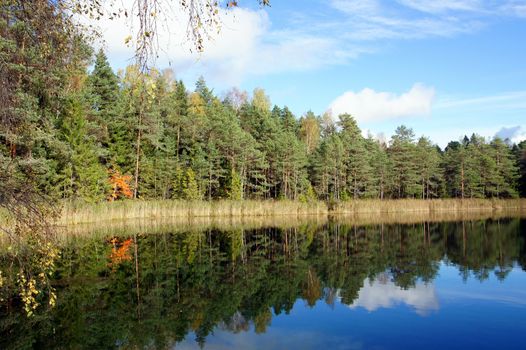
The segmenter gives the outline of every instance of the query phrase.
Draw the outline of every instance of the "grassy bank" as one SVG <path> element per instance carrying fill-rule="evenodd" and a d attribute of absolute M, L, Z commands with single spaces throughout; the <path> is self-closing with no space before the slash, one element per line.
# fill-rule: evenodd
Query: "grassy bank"
<path fill-rule="evenodd" d="M 367 214 L 371 215 L 384 214 L 396 215 L 400 213 L 409 213 L 425 215 L 446 212 L 510 212 L 515 213 L 526 212 L 526 199 L 503 200 L 473 199 L 460 200 L 456 199 L 426 200 L 417 200 L 406 199 L 402 200 L 363 200 L 340 202 L 329 206 L 323 202 L 302 203 L 297 201 L 186 201 L 130 201 L 108 202 L 95 204 L 75 203 L 65 203 L 59 224 L 64 225 L 105 221 L 140 219 L 178 218 L 259 217 L 297 217 L 315 215 L 344 215 Z"/>

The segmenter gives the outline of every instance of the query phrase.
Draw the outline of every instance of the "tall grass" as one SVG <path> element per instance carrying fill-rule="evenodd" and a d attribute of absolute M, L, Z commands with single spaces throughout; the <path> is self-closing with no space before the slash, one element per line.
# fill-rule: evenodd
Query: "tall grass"
<path fill-rule="evenodd" d="M 336 214 L 308 215 L 298 216 L 291 220 L 290 216 L 283 215 L 277 216 L 249 216 L 227 217 L 166 217 L 150 219 L 139 218 L 135 219 L 72 224 L 60 226 L 59 237 L 69 238 L 90 236 L 89 237 L 125 236 L 133 232 L 153 234 L 158 233 L 175 233 L 179 232 L 212 230 L 216 229 L 226 231 L 242 229 L 244 230 L 271 227 L 283 229 L 288 229 L 309 226 L 319 227 L 331 222 L 348 225 L 365 226 L 369 225 L 412 224 L 428 222 L 468 221 L 492 219 L 497 220 L 511 216 L 526 218 L 526 212 L 492 211 L 443 211 L 431 213 L 421 212 L 398 212 L 378 214 L 374 213 L 355 213 L 351 215 L 342 215 Z"/>
<path fill-rule="evenodd" d="M 124 220 L 140 218 L 164 218 L 221 217 L 238 217 L 259 216 L 272 217 L 285 215 L 290 216 L 317 215 L 328 213 L 327 206 L 322 202 L 303 203 L 296 201 L 254 201 L 250 200 L 244 201 L 183 201 L 175 200 L 153 201 L 128 201 L 108 202 L 95 204 L 75 203 L 65 203 L 59 224 L 70 224 L 92 222 L 103 220 Z"/>
<path fill-rule="evenodd" d="M 468 199 L 462 200 L 454 199 L 421 200 L 413 199 L 391 200 L 372 200 L 362 199 L 331 204 L 329 209 L 325 202 L 320 201 L 307 203 L 285 200 L 276 200 L 256 201 L 252 200 L 240 201 L 186 201 L 172 200 L 144 201 L 136 200 L 99 203 L 95 204 L 77 203 L 66 203 L 63 208 L 62 215 L 58 223 L 62 225 L 108 221 L 138 219 L 224 217 L 271 217 L 275 218 L 280 216 L 297 217 L 308 215 L 344 215 L 367 214 L 376 215 L 381 214 L 418 213 L 427 215 L 442 212 L 490 212 L 501 211 L 514 213 L 521 212 L 526 212 L 526 199 Z"/>
<path fill-rule="evenodd" d="M 425 213 L 479 211 L 526 211 L 526 199 L 438 199 L 428 200 L 412 199 L 390 200 L 373 200 L 361 199 L 342 202 L 337 203 L 330 208 L 332 213 L 345 214 L 368 213 L 374 213 L 378 214 L 408 212 L 421 212 Z"/>

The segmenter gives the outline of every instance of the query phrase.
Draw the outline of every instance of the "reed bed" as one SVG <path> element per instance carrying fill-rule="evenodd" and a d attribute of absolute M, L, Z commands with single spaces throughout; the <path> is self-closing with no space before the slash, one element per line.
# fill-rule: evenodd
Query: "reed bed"
<path fill-rule="evenodd" d="M 300 216 L 292 220 L 287 216 L 283 216 L 266 217 L 260 216 L 238 217 L 197 217 L 189 218 L 177 217 L 153 219 L 137 219 L 113 221 L 88 223 L 60 226 L 57 231 L 59 237 L 88 237 L 128 236 L 132 233 L 143 233 L 148 234 L 171 233 L 200 231 L 213 230 L 225 231 L 242 230 L 249 230 L 265 228 L 271 228 L 288 229 L 306 227 L 319 227 L 328 223 L 330 219 L 327 215 L 308 215 Z"/>
<path fill-rule="evenodd" d="M 102 237 L 128 235 L 132 232 L 153 234 L 158 233 L 172 233 L 190 231 L 200 231 L 212 229 L 225 230 L 252 229 L 270 227 L 286 229 L 304 226 L 322 226 L 330 222 L 347 225 L 363 226 L 385 224 L 414 224 L 426 222 L 466 221 L 491 219 L 496 220 L 508 217 L 526 218 L 526 199 L 516 200 L 434 200 L 430 201 L 414 200 L 383 201 L 362 200 L 339 203 L 330 210 L 323 202 L 303 203 L 288 201 L 252 201 L 236 202 L 230 201 L 208 202 L 158 201 L 135 201 L 93 204 L 69 203 L 65 204 L 57 229 L 58 236 L 65 240 L 83 237 Z M 0 233 L 0 247 L 6 237 Z M 5 225 L 8 221 L 2 221 L 0 225 Z"/>
<path fill-rule="evenodd" d="M 393 200 L 375 200 L 362 199 L 328 204 L 320 201 L 304 203 L 298 201 L 280 200 L 255 201 L 251 200 L 241 201 L 189 201 L 169 200 L 147 201 L 135 200 L 111 202 L 103 202 L 94 204 L 75 202 L 68 202 L 63 204 L 61 215 L 56 224 L 60 226 L 99 222 L 106 226 L 109 222 L 137 220 L 154 220 L 167 219 L 181 223 L 201 221 L 206 224 L 231 221 L 274 222 L 285 221 L 296 222 L 304 216 L 326 216 L 353 217 L 360 221 L 365 217 L 372 221 L 385 220 L 393 221 L 432 218 L 448 217 L 452 220 L 462 219 L 469 213 L 476 215 L 483 213 L 499 213 L 505 216 L 516 216 L 520 213 L 526 213 L 526 199 L 448 199 L 426 200 L 411 199 Z M 7 214 L 0 211 L 0 225 L 9 225 L 9 220 Z"/>
<path fill-rule="evenodd" d="M 338 215 L 404 213 L 470 212 L 499 211 L 526 212 L 526 199 L 446 199 L 426 200 L 412 199 L 390 200 L 375 200 L 361 199 L 330 204 L 330 209 L 325 202 L 318 201 L 306 203 L 286 200 L 247 201 L 188 201 L 170 200 L 148 201 L 129 201 L 107 202 L 94 204 L 78 203 L 66 203 L 63 208 L 62 215 L 57 224 L 64 225 L 105 221 L 140 219 L 213 217 L 270 217 L 274 218 L 279 216 L 298 217 L 308 215 L 325 215 L 329 214 Z"/>
<path fill-rule="evenodd" d="M 526 199 L 438 199 L 428 200 L 412 199 L 390 200 L 373 200 L 362 199 L 335 203 L 331 208 L 331 213 L 342 214 L 351 214 L 364 213 L 379 214 L 409 212 L 435 213 L 440 212 L 463 212 L 474 211 L 478 212 L 489 211 L 503 211 L 522 212 L 526 211 Z"/>
<path fill-rule="evenodd" d="M 351 215 L 332 214 L 328 215 L 310 215 L 298 216 L 293 220 L 287 215 L 275 216 L 199 217 L 176 217 L 148 219 L 141 218 L 137 219 L 83 223 L 60 226 L 58 232 L 59 236 L 64 238 L 87 237 L 129 236 L 131 232 L 152 234 L 212 230 L 228 231 L 241 229 L 246 230 L 272 227 L 282 229 L 288 229 L 308 226 L 320 227 L 331 222 L 346 225 L 364 226 L 377 225 L 409 224 L 462 221 L 490 220 L 497 220 L 511 217 L 526 218 L 526 212 L 513 210 L 505 211 L 444 211 L 431 213 L 423 212 L 407 212 L 385 213 L 381 215 L 373 213 L 355 213 Z"/>
<path fill-rule="evenodd" d="M 328 209 L 324 202 L 303 203 L 298 201 L 270 201 L 189 201 L 168 200 L 160 201 L 138 201 L 123 201 L 92 204 L 68 203 L 64 205 L 61 217 L 57 224 L 63 225 L 112 220 L 125 220 L 141 218 L 149 219 L 158 218 L 168 218 L 215 217 L 244 217 L 259 216 L 266 217 L 315 215 L 328 214 Z"/>

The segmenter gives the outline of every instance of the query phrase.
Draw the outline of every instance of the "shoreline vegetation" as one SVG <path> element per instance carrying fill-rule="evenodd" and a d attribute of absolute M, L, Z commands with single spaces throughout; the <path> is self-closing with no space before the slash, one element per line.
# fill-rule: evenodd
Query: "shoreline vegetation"
<path fill-rule="evenodd" d="M 67 241 L 85 237 L 93 238 L 98 237 L 102 238 L 112 236 L 129 237 L 131 232 L 155 234 L 206 231 L 211 230 L 227 231 L 260 229 L 272 227 L 283 229 L 295 230 L 305 226 L 312 227 L 318 227 L 333 223 L 354 226 L 387 225 L 416 225 L 431 223 L 489 220 L 497 221 L 511 217 L 518 218 L 526 218 L 526 212 L 514 209 L 493 211 L 481 211 L 477 210 L 465 211 L 444 211 L 431 213 L 423 212 L 403 212 L 387 213 L 380 216 L 366 213 L 347 215 L 308 215 L 296 216 L 293 221 L 288 215 L 274 216 L 217 217 L 165 217 L 153 219 L 141 218 L 134 219 L 71 224 L 61 226 L 58 232 L 59 241 Z"/>
<path fill-rule="evenodd" d="M 373 216 L 382 215 L 382 219 L 390 216 L 393 220 L 398 215 L 403 222 L 405 214 L 416 215 L 422 218 L 436 214 L 444 213 L 495 213 L 504 214 L 509 213 L 514 215 L 526 212 L 526 199 L 435 199 L 431 200 L 411 199 L 387 200 L 362 199 L 341 202 L 329 203 L 318 201 L 305 202 L 285 200 L 275 200 L 257 201 L 253 200 L 237 201 L 228 200 L 216 201 L 188 201 L 174 200 L 128 201 L 108 202 L 92 204 L 80 203 L 64 203 L 61 218 L 57 221 L 57 225 L 71 225 L 89 223 L 143 219 L 166 219 L 175 218 L 184 219 L 207 218 L 248 218 L 252 217 L 267 218 L 294 218 L 306 216 L 347 216 L 358 215 Z"/>

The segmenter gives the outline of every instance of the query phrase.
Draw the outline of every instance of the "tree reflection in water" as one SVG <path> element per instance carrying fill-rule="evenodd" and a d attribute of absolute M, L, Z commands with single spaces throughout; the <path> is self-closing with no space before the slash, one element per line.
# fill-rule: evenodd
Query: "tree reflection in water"
<path fill-rule="evenodd" d="M 372 311 L 399 303 L 410 305 L 421 315 L 439 308 L 432 284 L 442 263 L 456 266 L 464 279 L 474 278 L 483 281 L 493 274 L 503 281 L 516 264 L 526 269 L 524 223 L 520 218 L 463 222 L 357 226 L 330 222 L 321 226 L 307 225 L 284 229 L 275 228 L 222 231 L 212 229 L 170 234 L 139 234 L 132 232 L 127 236 L 102 239 L 79 239 L 64 246 L 54 282 L 58 295 L 57 307 L 42 311 L 28 319 L 21 311 L 15 298 L 8 299 L 2 306 L 0 317 L 2 334 L 0 348 L 163 348 L 173 346 L 192 331 L 197 341 L 201 346 L 215 328 L 235 333 L 253 330 L 264 334 L 274 315 L 290 312 L 299 298 L 311 307 L 320 302 L 331 305 L 338 302 Z"/>

